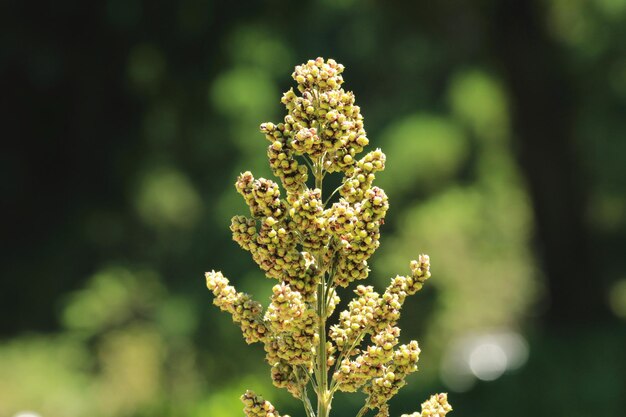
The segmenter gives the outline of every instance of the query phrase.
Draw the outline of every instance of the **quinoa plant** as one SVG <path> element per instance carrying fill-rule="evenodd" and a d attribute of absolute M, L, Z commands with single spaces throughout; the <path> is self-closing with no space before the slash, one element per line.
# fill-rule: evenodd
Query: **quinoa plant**
<path fill-rule="evenodd" d="M 280 180 L 285 192 L 283 197 L 276 181 L 262 178 L 255 179 L 249 171 L 241 174 L 234 185 L 250 208 L 250 217 L 234 216 L 231 225 L 234 240 L 248 252 L 268 277 L 278 280 L 266 310 L 248 294 L 238 292 L 220 272 L 206 272 L 207 286 L 215 295 L 214 304 L 231 314 L 234 321 L 240 324 L 246 343 L 263 343 L 274 386 L 286 389 L 302 402 L 308 417 L 329 417 L 334 394 L 338 391 L 353 392 L 360 390 L 367 395 L 365 403 L 355 416 L 362 417 L 370 410 L 377 410 L 377 417 L 389 417 L 388 401 L 406 384 L 405 377 L 416 370 L 420 351 L 416 340 L 398 346 L 400 329 L 396 326 L 405 298 L 418 292 L 430 275 L 429 256 L 421 255 L 410 263 L 410 274 L 396 276 L 381 295 L 370 286 L 358 285 L 354 291 L 356 295 L 331 326 L 329 320 L 339 302 L 338 287 L 348 287 L 352 282 L 367 278 L 369 271 L 367 260 L 379 246 L 380 228 L 388 208 L 388 199 L 383 190 L 373 184 L 375 173 L 384 169 L 386 155 L 378 148 L 356 159 L 368 143 L 361 113 L 353 93 L 342 89 L 344 67 L 331 59 L 317 58 L 295 68 L 292 76 L 298 85 L 297 92 L 292 88 L 281 97 L 287 111 L 283 124 L 262 123 L 260 129 L 269 141 L 268 156 L 272 171 Z M 252 391 L 248 391 L 241 397 L 247 417 L 281 417 L 273 405 Z M 402 417 L 444 416 L 451 410 L 446 394 L 436 394 L 422 404 L 422 411 Z M 337 189 L 326 195 L 322 185 L 327 174 L 342 173 L 343 181 Z M 316 395 L 316 407 L 311 400 L 309 386 Z M 337 192 L 340 196 L 330 205 L 330 200 Z"/>

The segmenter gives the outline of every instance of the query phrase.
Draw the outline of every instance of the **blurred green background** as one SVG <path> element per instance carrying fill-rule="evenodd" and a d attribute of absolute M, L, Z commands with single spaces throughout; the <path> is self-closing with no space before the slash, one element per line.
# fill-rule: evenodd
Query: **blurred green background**
<path fill-rule="evenodd" d="M 228 316 L 214 308 L 202 272 L 219 268 L 242 289 L 265 301 L 272 285 L 230 238 L 229 217 L 247 210 L 232 186 L 238 173 L 249 168 L 257 176 L 270 176 L 258 124 L 282 118 L 281 93 L 292 85 L 292 67 L 316 56 L 332 57 L 347 66 L 345 87 L 355 92 L 373 148 L 381 147 L 388 156 L 387 170 L 378 177 L 391 202 L 379 250 L 372 260 L 372 280 L 382 290 L 391 276 L 408 271 L 408 261 L 421 252 L 430 253 L 434 276 L 425 290 L 405 304 L 402 341 L 417 337 L 422 348 L 421 369 L 392 403 L 392 416 L 413 411 L 435 390 L 449 391 L 455 416 L 624 416 L 626 395 L 626 0 L 353 1 L 349 0 L 240 2 L 115 0 L 88 2 L 3 2 L 0 6 L 0 60 L 3 150 L 0 154 L 0 181 L 3 210 L 0 295 L 0 417 L 13 417 L 29 411 L 43 417 L 242 416 L 239 395 L 249 387 L 275 402 L 281 413 L 302 416 L 301 408 L 289 395 L 272 388 L 261 346 L 247 346 Z M 363 398 L 338 395 L 334 404 L 336 416 L 353 416 Z"/>

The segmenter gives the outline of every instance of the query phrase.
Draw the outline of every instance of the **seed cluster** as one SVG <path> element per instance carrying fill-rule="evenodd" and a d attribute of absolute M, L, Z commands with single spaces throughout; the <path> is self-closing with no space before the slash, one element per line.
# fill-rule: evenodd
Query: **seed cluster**
<path fill-rule="evenodd" d="M 273 405 L 269 402 L 265 400 L 260 396 L 256 394 L 252 391 L 248 390 L 246 393 L 241 396 L 241 399 L 244 404 L 244 412 L 247 417 L 281 417 L 281 416 L 275 409 Z M 282 417 L 289 417 L 287 414 Z"/>
<path fill-rule="evenodd" d="M 319 337 L 315 332 L 316 318 L 316 313 L 303 299 L 300 293 L 291 289 L 289 285 L 282 283 L 273 287 L 273 293 L 270 304 L 265 314 L 264 320 L 274 336 L 273 343 L 267 344 L 266 349 L 269 357 L 275 358 L 272 362 L 282 361 L 293 365 L 302 365 L 308 368 L 312 365 L 312 356 L 313 347 L 319 344 Z"/>
<path fill-rule="evenodd" d="M 266 340 L 268 334 L 268 330 L 262 318 L 261 314 L 263 309 L 260 303 L 256 302 L 247 294 L 241 292 L 237 292 L 234 287 L 229 285 L 228 279 L 223 276 L 221 272 L 210 271 L 206 273 L 207 286 L 213 293 L 215 297 L 214 302 L 222 311 L 226 311 L 230 313 L 234 322 L 240 323 L 241 328 L 245 339 L 248 344 Z"/>
<path fill-rule="evenodd" d="M 331 59 L 318 58 L 296 67 L 293 75 L 298 90 L 290 89 L 281 97 L 288 113 L 281 123 L 262 123 L 260 130 L 270 142 L 267 153 L 272 172 L 280 181 L 285 192 L 284 197 L 277 182 L 263 178 L 256 178 L 249 172 L 241 173 L 234 185 L 250 209 L 250 217 L 238 215 L 232 218 L 230 229 L 234 240 L 250 254 L 267 277 L 278 280 L 266 311 L 248 295 L 237 291 L 221 273 L 213 271 L 206 274 L 207 286 L 215 296 L 214 303 L 231 314 L 234 321 L 240 324 L 247 343 L 261 342 L 264 346 L 274 385 L 285 389 L 307 404 L 306 386 L 311 382 L 317 394 L 323 393 L 324 401 L 329 401 L 336 390 L 351 392 L 361 390 L 368 395 L 366 407 L 378 410 L 378 417 L 389 416 L 388 400 L 406 383 L 405 377 L 416 370 L 420 351 L 417 342 L 399 345 L 400 328 L 396 327 L 405 298 L 419 291 L 430 276 L 430 263 L 427 254 L 410 263 L 411 274 L 393 278 L 383 294 L 377 293 L 372 286 L 357 285 L 356 296 L 339 315 L 338 322 L 327 329 L 326 323 L 339 303 L 337 289 L 366 278 L 369 273 L 368 261 L 379 246 L 380 232 L 389 204 L 385 192 L 374 184 L 376 173 L 385 169 L 386 156 L 379 148 L 357 157 L 368 143 L 359 106 L 355 104 L 354 94 L 342 88 L 344 67 Z M 249 390 L 242 398 L 247 417 L 280 417 L 272 405 Z M 424 404 L 421 416 L 442 416 L 449 411 L 445 396 L 435 396 Z M 343 180 L 335 192 L 323 194 L 323 178 L 330 173 L 341 173 Z"/>
<path fill-rule="evenodd" d="M 444 417 L 448 412 L 452 411 L 452 408 L 448 402 L 446 393 L 440 394 L 432 395 L 428 401 L 422 403 L 421 408 L 422 409 L 421 413 L 415 412 L 411 414 L 404 414 L 400 417 Z"/>
<path fill-rule="evenodd" d="M 340 256 L 336 273 L 334 279 L 336 284 L 346 288 L 353 281 L 367 278 L 369 271 L 367 261 L 379 246 L 380 229 L 389 206 L 387 197 L 383 190 L 378 187 L 372 185 L 375 170 L 383 170 L 385 155 L 378 149 L 367 154 L 352 168 L 348 171 L 340 190 L 341 198 L 328 211 L 328 228 L 335 238 Z"/>
<path fill-rule="evenodd" d="M 398 342 L 400 329 L 395 326 L 400 315 L 400 310 L 407 295 L 415 294 L 430 275 L 429 257 L 421 255 L 419 260 L 411 262 L 412 275 L 408 276 L 398 276 L 393 279 L 382 296 L 375 292 L 371 286 L 358 286 L 355 292 L 357 296 L 348 304 L 348 309 L 340 313 L 339 323 L 331 327 L 330 336 L 340 351 L 345 352 L 344 358 L 334 376 L 338 389 L 342 391 L 353 392 L 363 387 L 363 391 L 368 395 L 367 405 L 371 408 L 377 408 L 384 414 L 384 406 L 406 383 L 404 378 L 417 369 L 420 350 L 416 340 L 394 349 Z M 354 347 L 359 346 L 361 339 L 370 334 L 372 344 L 361 352 Z"/>

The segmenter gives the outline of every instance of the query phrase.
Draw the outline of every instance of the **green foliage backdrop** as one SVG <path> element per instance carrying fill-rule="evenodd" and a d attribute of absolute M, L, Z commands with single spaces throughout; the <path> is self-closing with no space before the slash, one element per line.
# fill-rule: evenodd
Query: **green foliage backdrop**
<path fill-rule="evenodd" d="M 111 0 L 93 3 L 67 0 L 33 5 L 11 1 L 1 5 L 0 67 L 6 150 L 0 153 L 2 204 L 5 209 L 0 270 L 0 417 L 31 411 L 44 417 L 241 416 L 240 394 L 250 386 L 295 417 L 298 404 L 272 387 L 259 347 L 246 346 L 230 319 L 212 308 L 202 273 L 213 268 L 224 270 L 240 288 L 266 301 L 272 285 L 230 238 L 229 218 L 246 210 L 233 186 L 237 173 L 250 169 L 258 176 L 271 176 L 258 123 L 280 117 L 279 95 L 290 86 L 292 67 L 316 56 L 333 57 L 346 66 L 345 79 L 359 99 L 372 148 L 381 146 L 387 154 L 387 170 L 378 176 L 391 201 L 379 252 L 372 258 L 373 277 L 379 288 L 419 252 L 431 254 L 433 277 L 419 301 L 408 306 L 400 325 L 406 338 L 417 338 L 422 346 L 421 370 L 391 405 L 393 416 L 412 410 L 430 391 L 449 390 L 455 416 L 618 416 L 626 406 L 626 172 L 626 0 L 589 0 L 433 2 L 373 1 L 233 2 Z M 338 416 L 355 406 L 339 395 L 334 406 Z"/>

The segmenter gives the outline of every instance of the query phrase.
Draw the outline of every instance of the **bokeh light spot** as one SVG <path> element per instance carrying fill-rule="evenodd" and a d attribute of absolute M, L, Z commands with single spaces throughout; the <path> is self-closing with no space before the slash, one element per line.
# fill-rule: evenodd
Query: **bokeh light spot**
<path fill-rule="evenodd" d="M 142 219 L 148 224 L 157 228 L 170 227 L 182 229 L 187 229 L 193 226 L 198 219 L 201 206 L 201 200 L 195 188 L 188 178 L 181 172 L 171 167 L 160 167 L 149 171 L 142 176 L 139 182 L 138 192 L 135 197 L 135 205 Z"/>
<path fill-rule="evenodd" d="M 467 156 L 468 144 L 462 132 L 451 120 L 442 117 L 418 115 L 406 118 L 394 123 L 383 132 L 381 142 L 387 157 L 386 171 L 378 179 L 380 186 L 388 192 L 403 192 L 413 187 L 417 184 L 435 186 L 450 178 L 460 166 L 463 159 Z"/>
<path fill-rule="evenodd" d="M 497 332 L 480 334 L 472 334 L 458 339 L 449 345 L 444 355 L 441 367 L 441 379 L 451 390 L 459 392 L 467 391 L 475 384 L 475 380 L 490 381 L 496 380 L 506 372 L 518 369 L 528 360 L 528 344 L 520 334 L 510 331 Z"/>
<path fill-rule="evenodd" d="M 259 120 L 263 120 L 272 114 L 271 109 L 279 109 L 275 98 L 278 94 L 277 87 L 265 72 L 252 69 L 238 68 L 224 73 L 217 77 L 210 91 L 210 98 L 215 108 L 223 114 L 240 121 L 253 121 L 257 125 Z"/>
<path fill-rule="evenodd" d="M 138 88 L 148 90 L 154 88 L 161 80 L 165 72 L 166 62 L 160 50 L 153 45 L 145 44 L 141 44 L 133 47 L 130 51 L 128 65 L 128 74 L 131 82 Z"/>
<path fill-rule="evenodd" d="M 614 283 L 610 290 L 609 297 L 609 301 L 610 307 L 614 314 L 622 319 L 626 320 L 626 278 L 618 281 Z"/>
<path fill-rule="evenodd" d="M 487 74 L 481 71 L 475 70 L 458 74 L 453 80 L 449 92 L 449 100 L 454 114 L 471 127 L 479 139 L 495 141 L 501 140 L 506 136 L 508 129 L 508 109 L 505 95 L 498 83 Z"/>
<path fill-rule="evenodd" d="M 492 343 L 486 343 L 476 346 L 471 352 L 469 360 L 469 367 L 477 378 L 486 381 L 491 381 L 497 379 L 505 372 L 507 365 L 507 358 L 505 353 L 500 346 Z"/>

